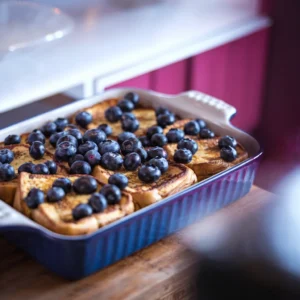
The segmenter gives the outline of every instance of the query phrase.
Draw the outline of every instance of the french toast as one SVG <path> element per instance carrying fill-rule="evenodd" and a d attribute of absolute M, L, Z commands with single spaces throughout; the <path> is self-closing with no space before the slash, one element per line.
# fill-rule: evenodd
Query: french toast
<path fill-rule="evenodd" d="M 25 145 L 23 144 L 29 145 L 27 139 L 30 133 L 25 133 L 20 135 L 21 140 L 19 144 L 5 145 L 4 142 L 0 142 L 0 148 L 5 148 L 9 146 L 18 145 Z M 50 144 L 49 139 L 50 138 L 46 138 L 45 140 L 45 144 L 44 145 L 46 150 L 51 153 L 54 154 L 55 152 L 55 148 Z"/>
<path fill-rule="evenodd" d="M 193 156 L 192 161 L 186 165 L 193 170 L 197 176 L 198 182 L 227 169 L 247 159 L 248 155 L 246 151 L 241 144 L 238 143 L 236 147 L 237 154 L 237 158 L 232 162 L 227 162 L 220 157 L 220 149 L 218 146 L 218 142 L 220 137 L 217 136 L 213 138 L 209 139 L 202 139 L 197 136 L 185 135 L 186 138 L 194 139 L 197 142 L 198 148 L 197 152 Z M 183 130 L 184 126 L 187 122 L 192 121 L 189 119 L 186 119 L 177 121 L 172 125 L 168 126 L 164 130 L 165 135 L 171 128 L 177 128 Z M 175 152 L 177 148 L 177 143 L 172 143 L 164 146 L 164 147 L 168 154 L 168 158 L 172 161 Z"/>
<path fill-rule="evenodd" d="M 105 117 L 105 110 L 112 106 L 117 105 L 119 99 L 111 99 L 99 103 L 92 106 L 81 111 L 89 112 L 93 116 L 93 121 L 87 127 L 87 129 L 93 129 L 98 127 L 99 125 L 104 123 L 109 125 L 112 129 L 112 135 L 108 138 L 116 140 L 116 139 L 119 134 L 123 132 L 120 122 L 113 123 L 108 121 Z M 149 127 L 156 125 L 156 121 L 155 110 L 151 108 L 145 108 L 139 107 L 131 111 L 136 117 L 139 122 L 139 129 L 133 133 L 137 136 L 141 136 L 144 135 Z M 72 119 L 72 121 L 75 125 L 75 116 Z"/>
<path fill-rule="evenodd" d="M 18 175 L 17 171 L 19 167 L 23 164 L 27 162 L 31 162 L 35 164 L 43 163 L 48 160 L 53 160 L 54 156 L 50 152 L 46 151 L 42 159 L 35 160 L 30 156 L 29 151 L 29 145 L 21 144 L 14 145 L 9 145 L 2 148 L 9 149 L 14 153 L 14 160 L 10 163 L 13 167 L 15 171 L 16 175 Z M 12 205 L 14 197 L 18 184 L 17 178 L 13 179 L 14 180 L 0 182 L 0 199 L 4 200 L 8 204 Z M 67 174 L 66 168 L 60 164 L 57 164 L 57 174 Z"/>
<path fill-rule="evenodd" d="M 53 183 L 56 179 L 64 177 L 63 175 L 39 175 L 22 172 L 19 177 L 19 185 L 18 190 L 15 196 L 14 207 L 21 212 L 48 229 L 57 233 L 68 235 L 77 235 L 90 233 L 133 212 L 134 208 L 131 195 L 123 191 L 119 204 L 109 205 L 102 213 L 93 213 L 92 215 L 79 220 L 75 221 L 72 215 L 72 209 L 81 203 L 87 203 L 91 195 L 83 195 L 76 194 L 73 190 L 69 193 L 60 201 L 55 203 L 45 202 L 41 204 L 35 209 L 29 209 L 24 200 L 24 199 L 32 188 L 37 188 L 46 193 L 51 188 Z M 69 175 L 68 177 L 72 183 L 82 175 Z M 98 181 L 97 192 L 104 185 Z"/>
<path fill-rule="evenodd" d="M 126 171 L 123 167 L 116 173 L 121 173 L 127 176 L 129 182 L 125 190 L 132 195 L 134 204 L 136 210 L 147 206 L 161 200 L 166 197 L 176 193 L 196 183 L 197 179 L 195 173 L 189 168 L 182 164 L 174 163 L 170 163 L 167 172 L 163 174 L 156 182 L 152 183 L 146 183 L 141 181 L 138 177 L 137 171 Z M 116 172 L 105 169 L 100 166 L 96 166 L 93 171 L 93 176 L 99 180 L 103 182 L 107 183 L 110 176 Z"/>

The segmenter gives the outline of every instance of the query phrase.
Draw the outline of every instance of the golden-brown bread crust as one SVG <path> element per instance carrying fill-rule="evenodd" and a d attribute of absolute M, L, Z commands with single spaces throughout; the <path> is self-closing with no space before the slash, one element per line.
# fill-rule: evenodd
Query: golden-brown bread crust
<path fill-rule="evenodd" d="M 14 152 L 14 160 L 10 163 L 14 168 L 16 175 L 18 176 L 17 170 L 23 163 L 27 162 L 31 162 L 35 164 L 42 163 L 48 160 L 54 160 L 54 157 L 49 151 L 45 150 L 45 153 L 42 159 L 35 160 L 30 156 L 29 151 L 30 146 L 25 144 L 17 144 L 13 145 L 6 145 L 2 148 L 9 149 Z M 10 181 L 0 182 L 0 199 L 1 199 L 12 206 L 13 202 L 18 183 L 17 178 Z M 57 170 L 57 174 L 67 174 L 67 169 L 61 164 L 57 163 L 58 168 Z"/>
<path fill-rule="evenodd" d="M 225 170 L 243 161 L 249 157 L 245 149 L 238 143 L 236 148 L 238 156 L 233 162 L 227 162 L 223 160 L 220 156 L 220 150 L 218 146 L 219 137 L 218 136 L 211 139 L 199 139 L 198 136 L 194 136 L 186 135 L 185 137 L 193 139 L 197 142 L 198 147 L 198 151 L 194 154 L 191 162 L 186 165 L 193 170 L 197 176 L 198 181 L 200 181 L 215 174 Z M 164 132 L 165 134 L 172 128 L 176 128 L 183 129 L 185 124 L 191 120 L 189 119 L 185 119 L 177 121 L 172 125 L 165 128 Z M 173 157 L 175 152 L 177 148 L 177 143 L 168 144 L 164 147 L 168 154 L 168 159 L 173 162 Z"/>
<path fill-rule="evenodd" d="M 23 145 L 29 145 L 28 141 L 27 139 L 30 133 L 25 133 L 20 135 L 21 141 L 19 144 L 7 145 L 4 144 L 4 142 L 0 142 L 0 148 L 4 148 L 12 146 Z M 44 145 L 46 150 L 52 154 L 56 153 L 55 152 L 55 148 L 50 144 L 49 139 L 50 138 L 46 138 L 45 140 L 45 144 Z"/>
<path fill-rule="evenodd" d="M 13 179 L 14 180 L 4 182 L 0 182 L 0 199 L 6 202 L 8 204 L 12 206 L 15 195 L 16 189 L 17 191 L 18 182 L 17 178 Z"/>
<path fill-rule="evenodd" d="M 80 111 L 85 111 L 90 113 L 93 117 L 93 122 L 88 125 L 87 129 L 97 128 L 100 124 L 105 123 L 111 126 L 113 133 L 108 137 L 115 140 L 119 134 L 123 132 L 121 125 L 121 122 L 112 123 L 108 121 L 105 117 L 105 110 L 110 107 L 114 106 L 118 103 L 118 99 L 110 99 L 105 101 L 98 103 L 88 108 L 82 110 Z M 156 125 L 156 121 L 155 110 L 151 108 L 141 108 L 141 107 L 133 110 L 132 112 L 138 120 L 140 124 L 139 129 L 134 133 L 136 136 L 140 136 L 144 135 L 149 127 Z M 77 113 L 71 119 L 75 125 L 75 116 Z"/>
<path fill-rule="evenodd" d="M 131 195 L 125 192 L 122 193 L 122 197 L 120 203 L 115 205 L 109 205 L 107 209 L 101 213 L 96 213 L 89 217 L 84 218 L 78 221 L 75 221 L 72 216 L 72 209 L 80 203 L 87 203 L 89 198 L 92 195 L 79 195 L 74 192 L 69 193 L 60 201 L 56 203 L 43 203 L 36 209 L 29 209 L 24 200 L 28 193 L 33 187 L 41 189 L 45 193 L 49 190 L 56 179 L 64 177 L 63 175 L 36 175 L 22 172 L 19 178 L 19 187 L 15 196 L 14 207 L 43 226 L 57 233 L 68 235 L 77 235 L 90 233 L 106 225 L 123 217 L 124 216 L 133 212 L 134 208 Z M 82 175 L 69 175 L 68 178 L 73 182 Z M 98 187 L 97 192 L 104 185 L 98 181 Z"/>
<path fill-rule="evenodd" d="M 138 178 L 137 171 L 127 171 L 123 168 L 117 172 L 122 173 L 126 175 L 129 179 L 129 183 L 125 190 L 132 195 L 136 210 L 142 208 L 161 200 L 166 197 L 184 189 L 196 183 L 197 179 L 195 173 L 189 168 L 184 165 L 175 163 L 170 163 L 168 171 L 161 176 L 156 182 L 149 184 L 143 182 Z M 96 166 L 94 169 L 93 174 L 94 177 L 103 182 L 107 183 L 110 176 L 116 172 L 110 171 L 105 169 L 100 166 Z"/>

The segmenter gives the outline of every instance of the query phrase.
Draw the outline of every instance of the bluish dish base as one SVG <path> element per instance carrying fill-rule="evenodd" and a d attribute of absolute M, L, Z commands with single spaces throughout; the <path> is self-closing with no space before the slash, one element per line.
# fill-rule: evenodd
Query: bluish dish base
<path fill-rule="evenodd" d="M 247 194 L 252 186 L 259 161 L 257 157 L 231 170 L 215 176 L 212 180 L 205 181 L 156 204 L 150 209 L 145 209 L 133 214 L 116 225 L 79 239 L 73 239 L 66 237 L 52 236 L 36 229 L 17 227 L 6 228 L 3 234 L 7 239 L 26 251 L 39 262 L 55 273 L 67 279 L 77 280 L 103 268 L 173 233 L 226 206 Z"/>

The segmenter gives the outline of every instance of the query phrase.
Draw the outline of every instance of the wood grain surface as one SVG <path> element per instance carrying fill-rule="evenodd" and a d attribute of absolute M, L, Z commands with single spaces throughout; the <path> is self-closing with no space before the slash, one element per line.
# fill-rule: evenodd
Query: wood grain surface
<path fill-rule="evenodd" d="M 0 299 L 118 299 L 190 299 L 194 288 L 193 277 L 194 266 L 197 258 L 183 245 L 182 238 L 185 234 L 186 229 L 159 242 L 82 280 L 71 282 L 63 279 L 50 272 L 32 259 L 24 252 L 0 237 Z M 248 195 L 231 205 L 210 216 L 193 226 L 199 226 L 209 218 L 216 218 L 219 213 L 229 218 L 240 218 L 256 211 L 269 202 L 271 193 L 254 186 Z"/>

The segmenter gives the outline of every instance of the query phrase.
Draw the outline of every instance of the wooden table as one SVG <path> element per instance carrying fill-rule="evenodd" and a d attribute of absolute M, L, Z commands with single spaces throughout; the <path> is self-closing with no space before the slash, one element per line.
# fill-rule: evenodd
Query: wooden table
<path fill-rule="evenodd" d="M 184 246 L 181 240 L 186 231 L 183 230 L 176 235 L 171 236 L 105 269 L 79 281 L 71 282 L 63 279 L 50 272 L 33 260 L 21 250 L 17 249 L 0 237 L 0 299 L 74 299 L 179 299 L 188 299 L 193 287 L 191 279 L 196 258 Z M 232 218 L 241 218 L 247 214 L 254 213 L 270 201 L 271 193 L 254 186 L 248 195 L 231 205 L 221 210 L 208 218 L 215 218 L 219 213 Z"/>

